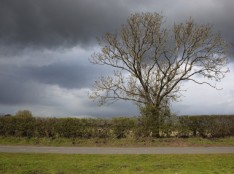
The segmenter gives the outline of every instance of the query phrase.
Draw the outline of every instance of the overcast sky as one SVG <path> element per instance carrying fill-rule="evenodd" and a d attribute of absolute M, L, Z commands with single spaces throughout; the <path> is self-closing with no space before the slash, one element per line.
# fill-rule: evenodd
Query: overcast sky
<path fill-rule="evenodd" d="M 111 70 L 107 67 L 92 65 L 88 60 L 95 51 L 98 52 L 99 48 L 97 44 L 96 37 L 101 36 L 106 32 L 113 32 L 117 30 L 120 25 L 124 23 L 131 13 L 138 12 L 157 12 L 164 16 L 167 23 L 182 22 L 190 17 L 199 23 L 209 23 L 213 25 L 215 31 L 220 31 L 225 39 L 230 42 L 234 42 L 234 0 L 228 0 L 143 0 L 34 0 L 0 0 L 0 113 L 4 113 L 15 114 L 18 110 L 27 109 L 37 116 L 90 116 L 94 117 L 133 116 L 138 115 L 137 107 L 130 102 L 118 102 L 112 105 L 100 106 L 88 98 L 88 93 L 94 82 L 101 74 L 108 74 Z M 224 90 L 218 91 L 207 86 L 196 85 L 193 83 L 186 83 L 184 87 L 187 91 L 183 93 L 183 96 L 179 102 L 172 104 L 173 111 L 178 115 L 189 114 L 234 114 L 234 64 L 231 60 L 229 66 L 230 72 L 227 76 L 218 86 Z"/>

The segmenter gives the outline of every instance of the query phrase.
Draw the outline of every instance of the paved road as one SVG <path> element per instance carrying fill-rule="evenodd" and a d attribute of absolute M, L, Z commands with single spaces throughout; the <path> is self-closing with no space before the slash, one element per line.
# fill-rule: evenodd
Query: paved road
<path fill-rule="evenodd" d="M 234 147 L 152 147 L 130 148 L 118 148 L 96 147 L 50 147 L 28 146 L 0 146 L 0 152 L 19 153 L 51 153 L 72 154 L 221 154 L 219 153 L 224 154 L 230 153 L 234 154 Z"/>

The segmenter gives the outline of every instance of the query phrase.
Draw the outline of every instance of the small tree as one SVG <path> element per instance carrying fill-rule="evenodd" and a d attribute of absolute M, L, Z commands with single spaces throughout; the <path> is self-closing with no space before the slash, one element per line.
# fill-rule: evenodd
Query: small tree
<path fill-rule="evenodd" d="M 15 116 L 15 134 L 18 136 L 25 136 L 29 138 L 33 136 L 35 132 L 35 125 L 36 121 L 32 114 L 29 110 L 21 110 L 17 112 Z"/>
<path fill-rule="evenodd" d="M 32 111 L 26 110 L 21 110 L 17 111 L 17 112 L 15 116 L 18 118 L 32 118 L 33 116 L 31 112 Z"/>
<path fill-rule="evenodd" d="M 94 53 L 91 63 L 105 65 L 115 68 L 113 74 L 105 77 L 103 76 L 96 81 L 92 92 L 90 95 L 92 99 L 99 99 L 100 105 L 109 102 L 114 102 L 120 99 L 125 100 L 133 101 L 141 108 L 150 108 L 150 113 L 148 116 L 153 120 L 152 125 L 159 127 L 161 111 L 166 110 L 163 108 L 168 108 L 171 101 L 176 101 L 181 95 L 181 85 L 183 81 L 192 81 L 198 84 L 206 84 L 212 87 L 216 88 L 216 84 L 211 81 L 220 81 L 228 71 L 227 65 L 227 52 L 228 44 L 222 38 L 220 34 L 213 33 L 211 25 L 202 25 L 196 24 L 191 18 L 184 23 L 176 24 L 171 28 L 163 28 L 163 17 L 156 13 L 137 13 L 130 16 L 126 24 L 122 25 L 118 33 L 106 33 L 103 38 L 99 40 L 101 51 L 100 53 Z M 159 136 L 159 129 L 154 129 L 154 135 Z"/>

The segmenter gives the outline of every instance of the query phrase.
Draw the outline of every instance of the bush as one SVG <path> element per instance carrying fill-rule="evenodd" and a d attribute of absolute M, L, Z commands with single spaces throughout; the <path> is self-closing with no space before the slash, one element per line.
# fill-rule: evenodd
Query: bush
<path fill-rule="evenodd" d="M 228 136 L 233 136 L 234 134 L 234 116 L 209 116 L 203 115 L 205 116 L 184 116 L 178 117 L 178 125 L 177 123 L 178 136 L 183 137 L 195 136 L 199 136 L 204 138 L 208 137 L 212 138 L 216 138 Z"/>
<path fill-rule="evenodd" d="M 0 120 L 0 135 L 5 136 L 14 136 L 15 134 L 15 118 L 13 117 L 1 117 Z"/>
<path fill-rule="evenodd" d="M 33 116 L 31 112 L 32 111 L 26 110 L 21 110 L 17 112 L 15 116 L 18 118 L 23 118 L 21 119 L 26 118 L 24 119 L 28 118 L 32 118 Z"/>
<path fill-rule="evenodd" d="M 178 117 L 178 120 L 176 128 L 177 132 L 177 136 L 180 137 L 186 138 L 190 136 L 191 134 L 191 130 L 190 132 L 191 128 L 188 126 L 192 125 L 190 124 L 190 120 L 188 116 L 180 116 L 182 117 Z"/>
<path fill-rule="evenodd" d="M 58 120 L 57 118 L 42 118 L 38 117 L 36 118 L 35 131 L 35 136 L 38 137 L 45 137 L 49 138 L 58 136 L 58 134 L 55 129 L 55 125 L 57 124 Z"/>
<path fill-rule="evenodd" d="M 119 139 L 120 138 L 126 138 L 127 136 L 130 132 L 131 131 L 133 131 L 136 125 L 136 123 L 134 119 L 124 117 L 121 117 L 117 118 L 113 118 L 111 121 L 111 126 L 112 124 L 111 128 L 115 137 Z"/>

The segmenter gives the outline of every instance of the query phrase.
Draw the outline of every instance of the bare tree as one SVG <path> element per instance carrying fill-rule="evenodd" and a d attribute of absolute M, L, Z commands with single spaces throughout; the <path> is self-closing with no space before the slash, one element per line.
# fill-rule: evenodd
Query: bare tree
<path fill-rule="evenodd" d="M 113 34 L 109 33 L 105 34 L 103 38 L 99 39 L 99 43 L 102 48 L 100 53 L 94 53 L 91 62 L 95 64 L 103 65 L 107 65 L 114 68 L 114 73 L 106 77 L 101 77 L 95 83 L 94 88 L 90 96 L 94 99 L 99 99 L 100 105 L 109 102 L 114 102 L 120 99 L 132 101 L 142 107 L 150 106 L 156 112 L 152 115 L 157 115 L 164 107 L 168 107 L 169 103 L 178 99 L 181 95 L 181 85 L 183 81 L 192 81 L 198 84 L 206 84 L 216 89 L 216 83 L 222 79 L 228 71 L 227 64 L 227 56 L 228 44 L 224 41 L 219 33 L 212 33 L 212 25 L 202 25 L 196 24 L 191 18 L 184 23 L 176 24 L 169 29 L 163 28 L 164 24 L 163 16 L 156 13 L 137 13 L 130 16 L 126 24 L 121 26 L 119 32 Z"/>

